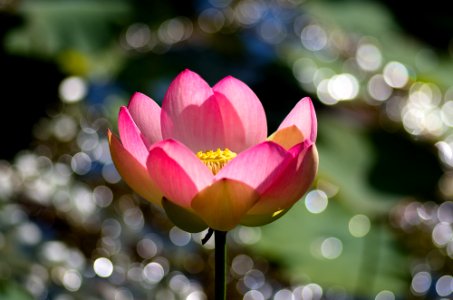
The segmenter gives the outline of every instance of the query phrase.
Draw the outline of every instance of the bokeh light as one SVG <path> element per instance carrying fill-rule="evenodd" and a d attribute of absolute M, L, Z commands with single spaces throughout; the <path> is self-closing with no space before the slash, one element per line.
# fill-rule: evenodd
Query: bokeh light
<path fill-rule="evenodd" d="M 404 65 L 400 63 L 395 61 L 391 61 L 385 65 L 383 72 L 384 79 L 387 84 L 394 88 L 401 88 L 405 86 L 408 82 L 409 80 L 409 73 L 407 69 Z"/>
<path fill-rule="evenodd" d="M 382 63 L 382 55 L 379 49 L 373 44 L 364 43 L 359 45 L 357 49 L 356 57 L 358 65 L 365 71 L 374 71 L 378 70 Z"/>
<path fill-rule="evenodd" d="M 326 209 L 328 204 L 328 200 L 327 196 L 325 192 L 321 190 L 313 190 L 306 195 L 305 200 L 305 205 L 308 211 L 312 213 L 317 214 L 322 212 Z"/>
<path fill-rule="evenodd" d="M 298 215 L 289 214 L 273 224 L 261 227 L 239 226 L 228 234 L 231 266 L 229 270 L 229 292 L 239 299 L 353 299 L 358 295 L 372 299 L 404 299 L 408 297 L 448 299 L 452 296 L 453 224 L 453 89 L 449 76 L 451 67 L 449 53 L 407 37 L 385 9 L 377 2 L 369 14 L 365 3 L 339 4 L 290 0 L 210 0 L 184 4 L 160 3 L 158 8 L 149 3 L 134 3 L 120 0 L 108 7 L 99 7 L 97 1 L 81 4 L 70 1 L 43 6 L 43 1 L 0 1 L 0 10 L 4 9 L 24 21 L 15 25 L 2 23 L 6 71 L 13 79 L 14 71 L 7 66 L 24 59 L 27 67 L 20 66 L 20 86 L 13 91 L 24 96 L 24 111 L 34 111 L 37 102 L 42 110 L 32 131 L 33 140 L 12 158 L 0 158 L 0 240 L 0 277 L 7 287 L 22 290 L 34 299 L 68 300 L 89 294 L 94 299 L 208 299 L 211 291 L 214 238 L 202 245 L 201 240 L 208 232 L 189 234 L 169 223 L 162 211 L 131 192 L 122 181 L 111 160 L 106 132 L 108 127 L 114 131 L 118 107 L 125 104 L 130 93 L 137 90 L 147 93 L 161 103 L 167 86 L 179 69 L 188 67 L 205 74 L 211 83 L 228 73 L 252 85 L 265 106 L 270 106 L 269 125 L 277 124 L 277 114 L 305 94 L 312 97 L 319 116 L 319 144 L 321 167 L 314 188 L 293 208 Z M 376 267 L 373 280 L 359 270 L 353 289 L 347 282 L 351 254 L 358 262 Z M 287 237 L 293 228 L 272 233 L 288 220 L 298 220 L 297 233 Z M 410 167 L 392 159 L 402 151 L 408 163 L 419 166 L 417 172 L 409 173 Z M 348 138 L 358 127 L 365 140 L 357 148 Z M 438 175 L 423 163 L 430 154 L 435 158 L 428 166 L 440 165 Z M 435 177 L 439 180 L 421 192 L 417 188 Z M 55 67 L 61 73 L 56 80 L 46 72 Z M 55 88 L 49 95 L 39 95 L 42 89 L 51 85 Z M 403 272 L 383 273 L 390 264 Z M 323 126 L 342 128 L 337 137 L 332 128 L 326 131 Z M 389 181 L 395 182 L 394 173 L 398 174 L 397 192 Z M 397 140 L 381 142 L 382 136 L 391 136 Z M 5 127 L 5 133 L 21 129 L 17 121 L 14 130 Z M 374 259 L 372 252 L 363 249 L 377 250 L 380 259 Z M 424 183 L 416 182 L 416 174 L 425 177 Z M 376 284 L 360 290 L 367 280 Z M 27 90 L 36 91 L 36 97 L 28 97 Z M 409 148 L 400 147 L 400 141 L 408 141 Z M 292 249 L 287 255 L 275 248 Z M 34 62 L 47 62 L 45 66 L 35 67 Z M 329 144 L 337 139 L 343 141 L 334 147 Z M 4 149 L 15 141 L 7 138 Z M 302 240 L 304 244 L 298 248 L 290 248 Z M 342 158 L 343 146 L 350 155 Z M 405 256 L 390 256 L 398 250 Z M 368 160 L 362 166 L 362 153 Z M 398 279 L 406 285 L 398 288 Z M 23 116 L 20 123 L 32 118 Z"/>
<path fill-rule="evenodd" d="M 349 228 L 349 231 L 352 236 L 359 238 L 363 237 L 369 233 L 371 225 L 370 219 L 367 216 L 359 214 L 354 216 L 350 219 L 348 224 Z"/>
<path fill-rule="evenodd" d="M 103 257 L 99 257 L 101 258 L 96 259 L 93 264 L 93 268 L 95 272 L 98 276 L 106 278 L 107 277 L 111 276 L 113 271 L 113 265 L 111 261 L 107 258 Z"/>
<path fill-rule="evenodd" d="M 85 82 L 83 78 L 72 76 L 74 77 L 69 77 L 63 80 L 60 85 L 59 90 L 60 97 L 63 102 L 68 103 L 72 103 L 77 102 L 81 100 L 86 96 L 87 92 L 87 87 Z"/>

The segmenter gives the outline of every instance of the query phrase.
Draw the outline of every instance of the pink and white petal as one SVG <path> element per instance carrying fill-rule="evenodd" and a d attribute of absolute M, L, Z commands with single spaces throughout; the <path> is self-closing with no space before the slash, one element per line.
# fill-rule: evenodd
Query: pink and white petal
<path fill-rule="evenodd" d="M 174 140 L 169 139 L 160 142 L 154 145 L 150 150 L 147 162 L 148 171 L 152 180 L 155 184 L 162 192 L 165 197 L 177 205 L 190 209 L 192 199 L 199 191 L 203 189 L 212 182 L 213 176 L 210 170 L 186 147 L 182 144 Z"/>
<path fill-rule="evenodd" d="M 147 200 L 157 205 L 161 206 L 162 192 L 159 190 L 151 179 L 145 166 L 138 161 L 130 152 L 126 150 L 116 136 L 112 134 L 110 130 L 108 130 L 108 137 L 111 156 L 116 168 L 123 179 L 134 191 Z"/>
<path fill-rule="evenodd" d="M 145 167 L 148 154 L 148 150 L 145 144 L 140 130 L 132 118 L 128 109 L 124 106 L 120 108 L 118 120 L 118 128 L 121 142 L 125 149 L 135 157 L 139 163 L 141 163 Z"/>
<path fill-rule="evenodd" d="M 317 131 L 317 120 L 315 111 L 311 99 L 308 97 L 304 97 L 306 98 L 301 99 L 291 111 L 284 120 L 279 127 L 278 130 L 295 125 L 302 133 L 305 138 L 310 139 L 313 143 L 316 141 Z"/>
<path fill-rule="evenodd" d="M 251 187 L 261 194 L 275 179 L 276 177 L 280 176 L 280 172 L 285 169 L 287 164 L 292 160 L 292 155 L 279 145 L 273 142 L 263 142 L 241 153 L 222 168 L 216 176 L 214 180 L 218 180 L 226 178 L 243 182 Z"/>
<path fill-rule="evenodd" d="M 228 76 L 217 83 L 213 88 L 214 93 L 223 95 L 231 103 L 239 118 L 242 126 L 241 130 L 244 130 L 245 140 L 241 145 L 235 145 L 239 152 L 257 144 L 265 140 L 267 135 L 267 123 L 264 109 L 256 94 L 243 82 L 231 76 Z M 234 143 L 233 139 L 228 141 Z"/>
<path fill-rule="evenodd" d="M 273 133 L 268 139 L 269 140 L 274 142 L 280 145 L 286 149 L 287 150 L 291 149 L 294 146 L 298 144 L 303 142 L 305 138 L 304 137 L 302 133 L 298 128 L 297 126 L 293 125 L 291 125 L 291 126 L 280 129 Z"/>
<path fill-rule="evenodd" d="M 262 194 L 260 199 L 248 213 L 248 215 L 270 215 L 276 212 L 287 209 L 301 198 L 312 184 L 317 172 L 318 166 L 318 153 L 315 145 L 307 141 L 292 148 L 290 151 L 294 157 L 283 172 L 275 180 Z"/>
<path fill-rule="evenodd" d="M 145 141 L 148 147 L 157 142 L 162 141 L 161 124 L 160 117 L 161 113 L 161 109 L 156 102 L 147 96 L 141 93 L 137 92 L 132 96 L 128 105 L 128 109 L 131 116 L 145 138 Z"/>
<path fill-rule="evenodd" d="M 170 85 L 162 103 L 161 118 L 162 138 L 167 139 L 172 138 L 180 141 L 195 152 L 206 149 L 207 141 L 214 139 L 217 135 L 221 134 L 219 127 L 214 126 L 216 121 L 220 120 L 220 111 L 210 86 L 197 74 L 189 70 L 185 70 L 178 75 Z"/>
<path fill-rule="evenodd" d="M 242 218 L 258 199 L 259 195 L 253 188 L 242 182 L 228 179 L 221 179 L 198 193 L 192 201 L 192 207 L 196 213 L 200 216 L 209 227 L 216 230 L 227 231 L 232 229 L 240 222 Z"/>

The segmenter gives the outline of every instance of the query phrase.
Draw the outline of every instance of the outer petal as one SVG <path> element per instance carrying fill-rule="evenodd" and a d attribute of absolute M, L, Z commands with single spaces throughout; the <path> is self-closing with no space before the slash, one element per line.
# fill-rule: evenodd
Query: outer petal
<path fill-rule="evenodd" d="M 315 145 L 308 141 L 296 146 L 289 151 L 295 156 L 286 168 L 262 194 L 260 199 L 248 213 L 248 215 L 272 215 L 276 212 L 287 209 L 292 206 L 295 202 L 299 200 L 311 185 L 316 175 L 318 166 L 318 153 Z"/>
<path fill-rule="evenodd" d="M 133 120 L 127 108 L 123 106 L 120 109 L 118 120 L 118 129 L 122 144 L 127 151 L 140 163 L 145 167 L 146 165 L 146 160 L 148 155 L 148 151 L 143 139 L 141 133 L 139 129 Z"/>
<path fill-rule="evenodd" d="M 140 163 L 131 153 L 126 150 L 118 139 L 109 130 L 108 133 L 109 142 L 112 159 L 118 171 L 127 184 L 142 197 L 160 206 L 161 202 L 162 194 L 152 181 L 145 166 Z"/>
<path fill-rule="evenodd" d="M 190 209 L 192 199 L 199 191 L 203 189 L 212 182 L 213 176 L 210 170 L 186 147 L 180 143 L 174 140 L 165 140 L 154 145 L 150 150 L 147 162 L 147 165 L 150 176 L 157 186 L 168 200 L 184 208 Z"/>
<path fill-rule="evenodd" d="M 207 228 L 207 224 L 196 215 L 188 210 L 179 206 L 168 200 L 164 197 L 162 200 L 162 205 L 168 217 L 175 225 L 184 230 L 188 232 L 200 232 Z"/>
<path fill-rule="evenodd" d="M 304 137 L 302 133 L 295 125 L 291 125 L 291 126 L 280 129 L 273 133 L 268 139 L 269 140 L 274 142 L 280 145 L 286 149 L 288 150 L 294 146 L 295 145 L 300 143 L 304 141 Z"/>
<path fill-rule="evenodd" d="M 136 92 L 131 98 L 128 107 L 129 112 L 145 139 L 145 141 L 148 147 L 153 144 L 157 142 L 162 140 L 161 127 L 160 120 L 161 108 L 152 99 L 145 95 L 141 93 Z"/>
<path fill-rule="evenodd" d="M 227 143 L 237 152 L 242 151 L 265 140 L 267 135 L 267 124 L 265 112 L 261 103 L 253 91 L 243 82 L 233 77 L 229 76 L 220 81 L 213 87 L 213 91 L 217 94 L 223 95 L 232 105 L 240 121 L 237 125 L 229 126 L 228 130 L 237 130 L 230 136 L 226 136 Z M 238 139 L 239 135 L 242 139 L 242 135 L 244 135 L 244 140 Z M 225 118 L 225 113 L 221 116 Z M 234 127 L 240 125 L 240 127 Z"/>
<path fill-rule="evenodd" d="M 194 151 L 213 149 L 212 144 L 216 142 L 222 135 L 222 126 L 215 126 L 221 120 L 220 109 L 212 90 L 206 82 L 197 74 L 188 70 L 185 70 L 179 74 L 171 84 L 164 98 L 162 105 L 161 119 L 162 135 L 164 139 L 172 138 L 180 141 Z"/>
<path fill-rule="evenodd" d="M 254 189 L 243 183 L 238 181 L 226 179 L 221 179 L 198 193 L 192 201 L 192 207 L 205 222 L 212 228 L 216 230 L 227 231 L 235 227 L 240 221 L 242 217 L 253 205 L 258 200 L 259 195 Z"/>
<path fill-rule="evenodd" d="M 240 224 L 248 226 L 261 226 L 275 221 L 287 213 L 290 208 L 285 209 L 277 211 L 272 213 L 262 214 L 258 214 L 254 215 L 250 214 L 245 215 L 241 220 Z"/>
<path fill-rule="evenodd" d="M 241 153 L 224 167 L 220 171 L 216 176 L 216 180 L 225 178 L 232 179 L 243 182 L 253 188 L 259 193 L 262 193 L 275 179 L 285 168 L 292 158 L 291 154 L 277 144 L 272 142 L 263 142 Z"/>
<path fill-rule="evenodd" d="M 291 111 L 278 128 L 277 133 L 281 130 L 288 127 L 295 126 L 299 129 L 305 139 L 310 139 L 313 143 L 316 141 L 317 131 L 317 121 L 315 112 L 312 101 L 309 97 L 305 97 L 297 103 L 295 107 Z"/>

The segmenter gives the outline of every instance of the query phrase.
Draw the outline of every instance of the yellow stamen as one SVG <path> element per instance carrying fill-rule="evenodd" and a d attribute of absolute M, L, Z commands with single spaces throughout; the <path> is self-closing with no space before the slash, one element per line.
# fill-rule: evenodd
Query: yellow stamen
<path fill-rule="evenodd" d="M 214 175 L 218 173 L 228 162 L 237 156 L 237 154 L 227 148 L 224 150 L 218 149 L 215 151 L 210 150 L 205 152 L 200 151 L 196 154 L 199 159 L 211 170 Z"/>

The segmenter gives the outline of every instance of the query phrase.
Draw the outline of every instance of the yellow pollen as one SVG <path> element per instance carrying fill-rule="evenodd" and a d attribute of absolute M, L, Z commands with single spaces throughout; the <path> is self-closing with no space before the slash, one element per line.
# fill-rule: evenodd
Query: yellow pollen
<path fill-rule="evenodd" d="M 211 170 L 214 175 L 218 173 L 228 162 L 237 156 L 237 154 L 227 148 L 224 151 L 219 148 L 215 151 L 210 150 L 205 152 L 201 151 L 197 152 L 197 157 Z"/>

